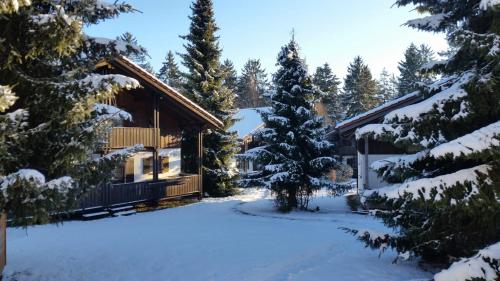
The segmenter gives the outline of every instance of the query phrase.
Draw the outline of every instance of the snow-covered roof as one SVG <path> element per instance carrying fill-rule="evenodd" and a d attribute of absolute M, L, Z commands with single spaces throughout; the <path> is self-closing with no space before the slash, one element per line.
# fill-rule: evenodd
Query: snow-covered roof
<path fill-rule="evenodd" d="M 420 97 L 419 92 L 420 91 L 416 91 L 406 95 L 388 102 L 370 110 L 358 115 L 338 123 L 335 128 L 338 129 L 342 129 L 354 124 L 355 123 L 359 123 L 360 126 L 366 123 L 363 121 L 370 122 L 372 117 L 379 117 L 378 114 L 384 112 L 388 111 L 389 112 L 408 102 L 415 101 Z"/>
<path fill-rule="evenodd" d="M 239 109 L 235 116 L 238 120 L 231 128 L 232 131 L 236 131 L 240 139 L 244 138 L 249 135 L 254 131 L 264 125 L 264 123 L 259 112 L 259 111 L 268 109 L 266 107 L 259 108 L 251 108 Z"/>
<path fill-rule="evenodd" d="M 180 104 L 189 109 L 199 117 L 206 121 L 213 126 L 220 128 L 224 127 L 223 126 L 223 122 L 200 106 L 189 99 L 183 95 L 173 88 L 169 86 L 155 76 L 150 73 L 142 68 L 138 65 L 129 59 L 123 56 L 120 56 L 113 61 L 129 70 L 139 75 L 143 78 L 149 83 L 156 88 L 166 95 L 172 98 Z"/>

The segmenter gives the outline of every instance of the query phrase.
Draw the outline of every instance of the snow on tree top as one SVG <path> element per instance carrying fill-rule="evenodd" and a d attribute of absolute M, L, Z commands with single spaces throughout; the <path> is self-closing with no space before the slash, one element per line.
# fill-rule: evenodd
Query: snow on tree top
<path fill-rule="evenodd" d="M 412 98 L 419 96 L 419 93 L 420 92 L 416 91 L 411 93 L 383 104 L 377 107 L 363 113 L 351 118 L 338 123 L 335 128 L 340 128 L 348 124 L 359 120 L 365 117 L 380 111 L 382 111 L 387 108 Z"/>
<path fill-rule="evenodd" d="M 238 110 L 234 117 L 237 121 L 235 123 L 230 129 L 230 131 L 236 131 L 240 139 L 245 137 L 249 135 L 256 130 L 262 127 L 264 123 L 261 117 L 260 112 L 265 111 L 269 109 L 268 107 L 263 107 L 259 108 L 247 108 Z"/>
<path fill-rule="evenodd" d="M 110 45 L 112 44 L 114 46 L 114 50 L 119 53 L 126 53 L 129 49 L 130 48 L 138 50 L 140 50 L 139 46 L 134 46 L 129 43 L 122 40 L 118 40 L 100 37 L 94 37 L 86 35 L 83 37 L 87 40 L 95 42 L 96 44 L 105 45 Z"/>

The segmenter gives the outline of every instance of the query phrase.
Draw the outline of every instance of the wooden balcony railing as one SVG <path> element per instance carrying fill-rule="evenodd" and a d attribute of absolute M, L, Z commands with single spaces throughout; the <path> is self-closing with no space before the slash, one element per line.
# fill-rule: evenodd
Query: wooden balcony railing
<path fill-rule="evenodd" d="M 114 127 L 109 135 L 108 148 L 113 149 L 128 147 L 138 144 L 142 144 L 146 147 L 153 147 L 159 145 L 159 129 L 151 128 L 129 127 Z"/>
<path fill-rule="evenodd" d="M 107 185 L 101 186 L 89 191 L 80 198 L 77 207 L 80 209 L 105 208 L 119 205 L 161 200 L 164 199 L 192 195 L 202 192 L 201 185 L 201 176 L 194 174 L 185 174 L 174 178 L 153 182 L 139 182 Z"/>

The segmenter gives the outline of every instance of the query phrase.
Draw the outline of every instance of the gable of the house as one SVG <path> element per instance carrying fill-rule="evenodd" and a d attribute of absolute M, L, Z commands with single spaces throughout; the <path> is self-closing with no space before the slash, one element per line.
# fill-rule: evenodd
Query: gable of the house
<path fill-rule="evenodd" d="M 94 189 L 82 202 L 82 208 L 88 208 L 117 205 L 127 203 L 191 195 L 201 196 L 203 192 L 202 179 L 202 152 L 203 134 L 206 129 L 222 128 L 223 124 L 219 119 L 125 57 L 119 57 L 112 61 L 103 63 L 97 67 L 96 72 L 103 74 L 119 74 L 136 79 L 140 83 L 141 88 L 121 90 L 114 98 L 109 100 L 108 104 L 126 112 L 131 116 L 130 120 L 115 121 L 107 139 L 103 153 L 108 153 L 136 145 L 143 145 L 143 149 L 132 156 L 121 166 L 117 168 L 113 176 L 113 186 Z M 193 141 L 186 145 L 182 140 L 185 136 Z M 102 197 L 103 192 L 108 195 Z"/>

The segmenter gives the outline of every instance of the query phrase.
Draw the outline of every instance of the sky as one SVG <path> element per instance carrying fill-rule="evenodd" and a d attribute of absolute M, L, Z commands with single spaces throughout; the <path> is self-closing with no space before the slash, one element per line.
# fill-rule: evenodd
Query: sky
<path fill-rule="evenodd" d="M 272 74 L 276 69 L 276 58 L 280 48 L 290 40 L 292 29 L 301 48 L 301 56 L 305 58 L 310 72 L 326 62 L 330 64 L 335 74 L 342 79 L 345 75 L 349 64 L 355 56 L 361 56 L 369 66 L 376 78 L 384 67 L 390 72 L 398 74 L 397 65 L 402 58 L 405 48 L 412 42 L 419 44 L 425 43 L 436 51 L 444 51 L 447 46 L 444 35 L 414 30 L 402 25 L 407 21 L 421 16 L 410 7 L 391 7 L 395 0 L 214 0 L 216 20 L 219 27 L 220 45 L 223 50 L 222 59 L 231 59 L 239 73 L 247 59 L 260 59 L 267 72 Z M 128 0 L 139 12 L 128 14 L 123 14 L 119 17 L 87 28 L 86 32 L 93 36 L 113 38 L 127 31 L 135 35 L 141 45 L 148 49 L 152 64 L 156 71 L 160 68 L 166 54 L 169 50 L 182 53 L 184 41 L 178 36 L 188 34 L 191 0 Z"/>

